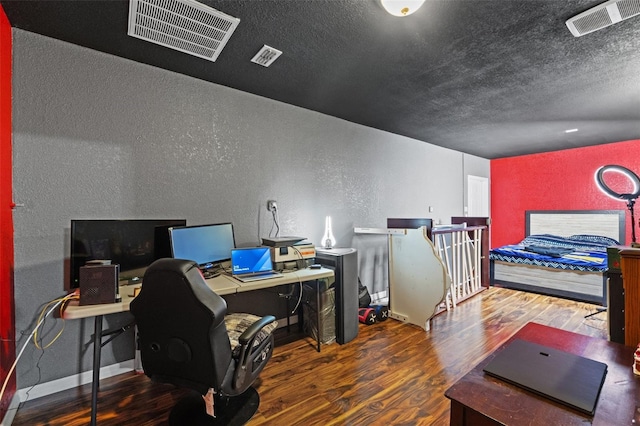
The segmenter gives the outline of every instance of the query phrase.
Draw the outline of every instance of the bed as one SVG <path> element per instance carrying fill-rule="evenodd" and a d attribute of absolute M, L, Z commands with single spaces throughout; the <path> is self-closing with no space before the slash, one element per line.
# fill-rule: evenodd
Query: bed
<path fill-rule="evenodd" d="M 606 247 L 624 244 L 625 232 L 625 210 L 585 210 L 581 211 L 525 211 L 526 226 L 524 239 L 516 244 L 495 248 L 490 251 L 491 284 L 498 286 L 568 298 L 602 305 L 606 305 L 606 273 L 607 268 Z"/>

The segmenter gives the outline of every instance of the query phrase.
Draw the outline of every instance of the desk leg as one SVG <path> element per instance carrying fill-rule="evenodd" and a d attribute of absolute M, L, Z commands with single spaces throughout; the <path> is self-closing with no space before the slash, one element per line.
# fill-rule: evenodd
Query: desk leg
<path fill-rule="evenodd" d="M 286 299 L 286 314 L 287 326 L 286 324 L 287 333 L 290 333 L 290 299 L 288 296 Z"/>
<path fill-rule="evenodd" d="M 100 376 L 100 372 L 102 337 L 102 326 L 103 316 L 98 314 L 95 318 L 94 329 L 94 341 L 93 364 L 93 371 L 91 405 L 91 426 L 95 426 L 97 423 L 97 400 Z"/>
<path fill-rule="evenodd" d="M 321 313 L 323 309 L 321 305 L 321 296 L 320 294 L 321 280 L 316 280 L 316 305 L 317 327 L 317 352 L 321 352 Z"/>
<path fill-rule="evenodd" d="M 503 423 L 496 421 L 489 417 L 455 400 L 451 400 L 450 417 L 450 426 L 502 426 Z"/>
<path fill-rule="evenodd" d="M 451 400 L 450 409 L 450 426 L 464 426 L 464 406 L 457 401 Z"/>

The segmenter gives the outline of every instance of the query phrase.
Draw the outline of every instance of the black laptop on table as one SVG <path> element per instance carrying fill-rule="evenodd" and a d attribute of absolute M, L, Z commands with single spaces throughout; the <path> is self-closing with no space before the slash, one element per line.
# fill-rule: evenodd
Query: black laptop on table
<path fill-rule="evenodd" d="M 284 276 L 280 273 L 276 272 L 273 268 L 273 264 L 271 256 L 271 252 L 269 247 L 254 247 L 250 248 L 231 249 L 231 260 L 232 276 L 243 282 L 248 282 Z"/>
<path fill-rule="evenodd" d="M 516 339 L 510 343 L 489 362 L 483 370 L 490 375 L 548 398 L 573 408 L 583 413 L 590 415 L 594 414 L 599 395 L 607 373 L 607 365 L 601 362 L 520 339 Z"/>

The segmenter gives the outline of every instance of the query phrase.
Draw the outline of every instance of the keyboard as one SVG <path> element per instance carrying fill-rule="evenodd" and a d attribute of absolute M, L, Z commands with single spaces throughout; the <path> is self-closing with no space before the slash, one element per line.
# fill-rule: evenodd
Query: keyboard
<path fill-rule="evenodd" d="M 234 277 L 242 282 L 249 282 L 268 279 L 273 278 L 281 277 L 284 276 L 280 273 L 274 272 L 266 272 L 268 273 L 261 274 L 242 276 L 236 276 Z"/>
<path fill-rule="evenodd" d="M 205 279 L 209 279 L 214 278 L 220 275 L 220 270 L 218 269 L 203 268 L 199 268 L 203 275 Z"/>

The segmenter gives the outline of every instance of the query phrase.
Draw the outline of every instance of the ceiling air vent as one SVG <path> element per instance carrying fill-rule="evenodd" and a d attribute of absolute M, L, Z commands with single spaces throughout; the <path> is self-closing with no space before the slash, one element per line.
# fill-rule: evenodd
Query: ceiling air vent
<path fill-rule="evenodd" d="M 566 24 L 572 34 L 576 37 L 582 36 L 598 30 L 640 14 L 640 0 L 610 0 L 602 4 L 588 10 L 569 19 Z"/>
<path fill-rule="evenodd" d="M 283 52 L 276 49 L 266 45 L 264 45 L 258 52 L 250 61 L 267 67 L 273 63 Z"/>
<path fill-rule="evenodd" d="M 215 61 L 233 33 L 240 20 L 192 0 L 130 0 L 128 31 L 128 35 L 212 61 Z"/>

